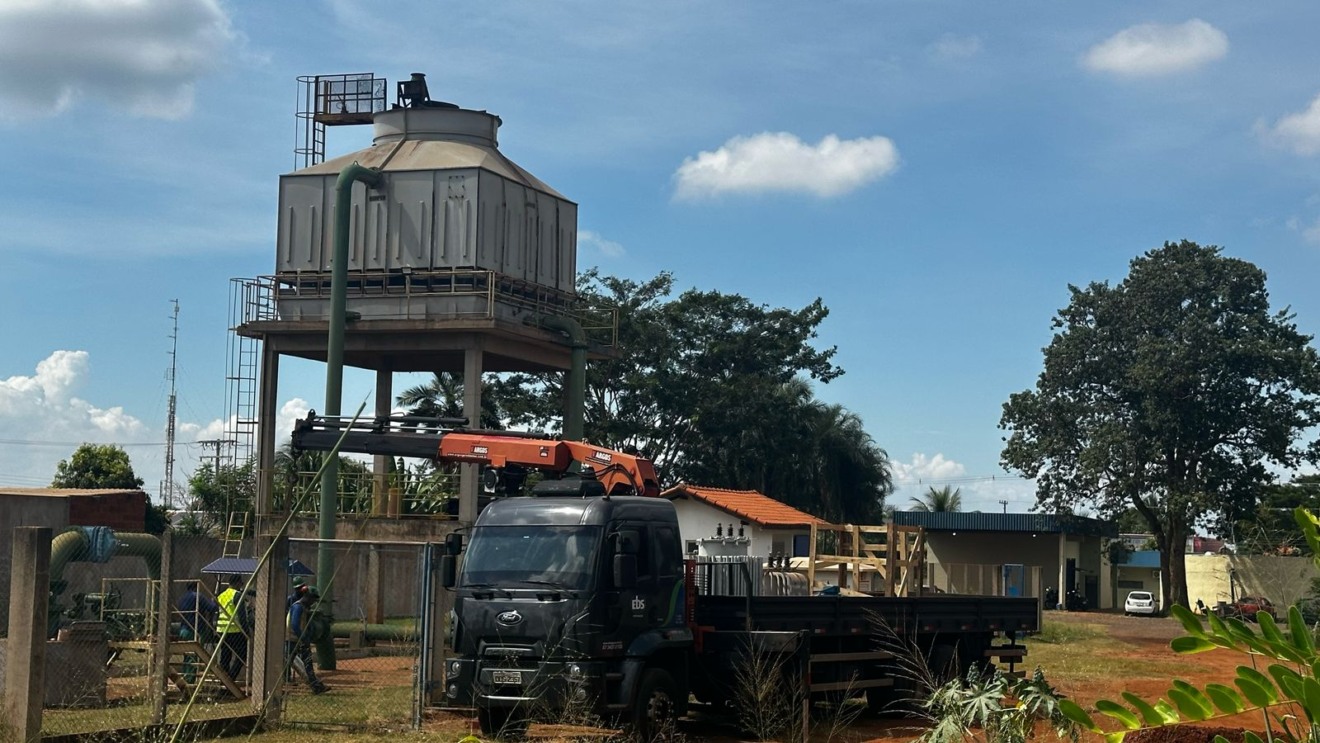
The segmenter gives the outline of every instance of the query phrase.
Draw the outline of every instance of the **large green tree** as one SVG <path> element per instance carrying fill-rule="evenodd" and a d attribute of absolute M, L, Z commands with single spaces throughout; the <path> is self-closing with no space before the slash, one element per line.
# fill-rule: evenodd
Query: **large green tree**
<path fill-rule="evenodd" d="M 122 447 L 108 444 L 103 445 L 84 443 L 75 450 L 69 459 L 59 461 L 51 486 L 57 488 L 126 489 L 139 489 L 143 484 L 144 480 L 135 474 L 128 455 Z"/>
<path fill-rule="evenodd" d="M 853 412 L 815 400 L 808 380 L 826 383 L 844 373 L 833 363 L 834 349 L 815 347 L 816 331 L 829 312 L 818 299 L 799 309 L 767 307 L 735 294 L 690 289 L 673 298 L 673 278 L 666 272 L 644 282 L 605 276 L 593 270 L 584 274 L 578 288 L 587 304 L 618 310 L 617 355 L 588 364 L 585 421 L 586 439 L 616 449 L 635 447 L 654 461 L 664 484 L 684 481 L 728 488 L 751 488 L 827 518 L 863 521 L 878 519 L 885 495 L 892 489 L 888 460 Z M 513 425 L 555 430 L 560 426 L 564 375 L 512 375 L 487 387 Z"/>
<path fill-rule="evenodd" d="M 1084 288 L 1070 286 L 1071 301 L 1054 319 L 1055 336 L 1044 350 L 1044 367 L 1034 389 L 1012 394 L 1004 406 L 1000 426 L 1010 431 L 1000 458 L 1006 468 L 1036 479 L 1039 505 L 1064 513 L 1084 503 L 1111 517 L 1130 507 L 1142 514 L 1160 549 L 1165 605 L 1188 605 L 1183 545 L 1199 520 L 1219 521 L 1249 511 L 1272 478 L 1271 464 L 1287 468 L 1316 457 L 1316 447 L 1301 444 L 1302 432 L 1320 422 L 1316 396 L 1320 391 L 1320 359 L 1287 310 L 1271 312 L 1263 271 L 1248 262 L 1224 256 L 1218 248 L 1185 241 L 1166 244 L 1131 261 L 1129 275 L 1116 285 L 1095 282 Z"/>

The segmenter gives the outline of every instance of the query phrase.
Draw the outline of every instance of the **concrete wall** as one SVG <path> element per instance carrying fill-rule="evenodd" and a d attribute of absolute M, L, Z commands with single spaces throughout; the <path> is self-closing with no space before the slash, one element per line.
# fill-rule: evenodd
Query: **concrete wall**
<path fill-rule="evenodd" d="M 1187 555 L 1186 560 L 1189 601 L 1194 604 L 1198 598 L 1211 607 L 1219 600 L 1230 601 L 1230 575 L 1237 581 L 1234 590 L 1237 596 L 1248 595 L 1264 595 L 1280 608 L 1288 606 L 1309 593 L 1312 579 L 1320 576 L 1320 571 L 1309 556 L 1288 557 L 1268 556 L 1236 556 L 1216 555 Z"/>
<path fill-rule="evenodd" d="M 47 526 L 57 533 L 68 525 L 68 499 L 51 497 L 6 495 L 0 497 L 0 632 L 8 625 L 8 610 L 13 542 L 12 528 L 22 526 Z"/>
<path fill-rule="evenodd" d="M 417 617 L 420 558 L 423 544 L 443 542 L 446 535 L 458 528 L 458 522 L 450 520 L 341 517 L 336 522 L 336 539 L 355 541 L 351 544 L 334 544 L 336 575 L 334 579 L 335 616 L 337 620 L 368 620 L 378 613 L 386 617 Z M 290 526 L 290 556 L 316 570 L 318 543 L 296 540 L 317 538 L 319 528 L 316 518 L 294 518 Z M 318 576 L 312 580 L 323 581 Z"/>

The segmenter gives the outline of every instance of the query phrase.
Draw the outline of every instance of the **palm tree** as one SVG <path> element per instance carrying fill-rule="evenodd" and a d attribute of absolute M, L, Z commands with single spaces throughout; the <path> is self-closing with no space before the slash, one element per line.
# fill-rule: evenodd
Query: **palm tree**
<path fill-rule="evenodd" d="M 454 372 L 437 372 L 427 384 L 413 386 L 405 390 L 396 397 L 396 405 L 407 410 L 408 415 L 441 418 L 469 418 L 468 426 L 489 429 L 501 429 L 499 409 L 496 399 L 497 388 L 484 384 L 480 420 L 473 420 L 463 412 L 464 387 L 462 375 Z"/>
<path fill-rule="evenodd" d="M 912 504 L 909 510 L 920 512 L 961 512 L 961 495 L 960 490 L 946 485 L 941 488 L 929 487 L 927 492 L 922 498 L 914 497 L 910 499 Z"/>

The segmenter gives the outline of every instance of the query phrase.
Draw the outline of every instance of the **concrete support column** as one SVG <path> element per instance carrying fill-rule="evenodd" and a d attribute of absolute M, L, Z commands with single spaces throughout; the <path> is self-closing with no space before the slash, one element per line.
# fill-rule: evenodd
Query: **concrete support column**
<path fill-rule="evenodd" d="M 384 599 L 385 587 L 383 577 L 383 553 L 380 545 L 368 544 L 365 553 L 366 562 L 364 599 L 366 619 L 367 623 L 383 623 L 385 619 L 385 603 Z"/>
<path fill-rule="evenodd" d="M 44 696 L 48 597 L 49 589 L 52 530 L 47 527 L 18 527 L 13 529 L 13 540 L 10 582 L 6 673 L 5 678 L 4 718 L 12 728 L 13 740 L 21 743 L 40 742 Z"/>
<path fill-rule="evenodd" d="M 279 696 L 282 692 L 285 666 L 284 651 L 287 612 L 286 599 L 289 589 L 286 567 L 289 554 L 288 537 L 282 536 L 273 539 L 263 536 L 257 540 L 257 555 L 269 555 L 268 559 L 261 561 L 252 580 L 252 587 L 256 591 L 255 626 L 250 650 L 251 670 L 250 700 L 256 713 L 270 722 L 277 721 L 280 707 Z"/>
<path fill-rule="evenodd" d="M 152 645 L 152 723 L 158 725 L 165 722 L 167 691 L 170 685 L 168 680 L 170 653 L 170 624 L 173 602 L 171 598 L 172 554 L 173 530 L 167 529 L 161 536 L 161 550 L 159 572 L 159 588 L 157 595 L 155 634 Z"/>
<path fill-rule="evenodd" d="M 398 517 L 399 513 L 391 508 L 389 468 L 392 458 L 386 455 L 374 455 L 373 460 L 373 503 L 372 514 L 377 515 L 387 515 L 391 517 Z M 392 410 L 392 372 L 388 369 L 377 369 L 376 374 L 374 415 L 378 418 L 388 417 Z"/>
<path fill-rule="evenodd" d="M 480 427 L 481 396 L 481 377 L 483 369 L 483 351 L 479 343 L 474 343 L 464 353 L 464 395 L 463 406 L 464 416 L 468 418 L 469 427 L 476 428 Z M 471 525 L 477 517 L 480 470 L 476 464 L 463 464 L 461 468 L 458 519 L 462 524 Z"/>
<path fill-rule="evenodd" d="M 277 438 L 279 355 L 268 343 L 263 343 L 259 382 L 257 434 L 257 501 L 254 511 L 259 518 L 273 513 L 273 494 L 274 466 Z M 280 511 L 287 511 L 290 504 L 284 503 Z"/>
<path fill-rule="evenodd" d="M 1058 585 L 1058 604 L 1055 608 L 1061 608 L 1065 605 L 1066 599 L 1066 570 L 1067 566 L 1066 535 L 1061 532 L 1058 538 L 1058 563 L 1059 567 L 1057 587 Z"/>

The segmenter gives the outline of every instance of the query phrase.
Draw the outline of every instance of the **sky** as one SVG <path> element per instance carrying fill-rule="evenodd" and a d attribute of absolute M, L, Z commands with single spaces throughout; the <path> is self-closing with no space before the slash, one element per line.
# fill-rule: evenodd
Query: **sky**
<path fill-rule="evenodd" d="M 679 287 L 738 293 L 770 306 L 801 307 L 819 296 L 830 310 L 817 340 L 847 373 L 815 393 L 858 413 L 895 468 L 898 508 L 933 485 L 961 488 L 965 510 L 1025 511 L 1034 503 L 1033 484 L 1001 470 L 999 416 L 1009 394 L 1034 386 L 1055 313 L 1068 302 L 1068 284 L 1122 280 L 1131 259 L 1172 239 L 1213 244 L 1266 270 L 1273 308 L 1291 307 L 1303 333 L 1320 331 L 1320 136 L 1320 5 L 1309 0 L 1238 2 L 979 3 L 948 0 L 637 2 L 622 0 L 243 3 L 214 0 L 3 0 L 0 11 L 0 338 L 0 485 L 43 486 L 80 441 L 121 444 L 154 497 L 164 476 L 174 300 L 179 302 L 176 381 L 178 418 L 175 481 L 180 487 L 224 430 L 231 279 L 273 273 L 277 177 L 293 170 L 298 75 L 372 72 L 393 81 L 424 71 L 433 97 L 501 116 L 500 150 L 579 205 L 579 266 L 640 280 L 671 270 Z M 324 366 L 286 360 L 280 386 L 282 425 L 324 399 Z M 343 127 L 329 133 L 330 157 L 368 146 L 370 127 Z M 371 398 L 372 377 L 360 372 L 345 379 L 344 409 Z"/>

